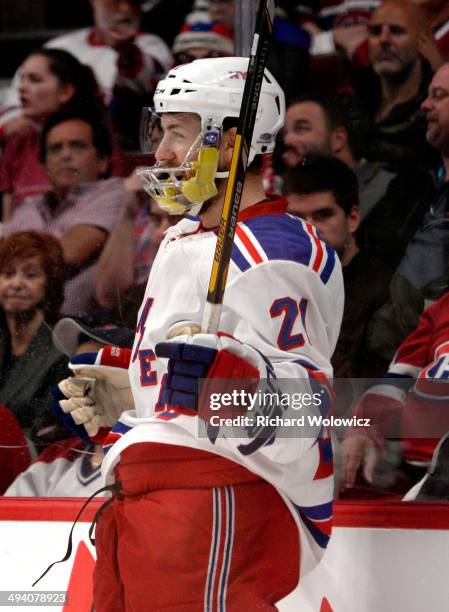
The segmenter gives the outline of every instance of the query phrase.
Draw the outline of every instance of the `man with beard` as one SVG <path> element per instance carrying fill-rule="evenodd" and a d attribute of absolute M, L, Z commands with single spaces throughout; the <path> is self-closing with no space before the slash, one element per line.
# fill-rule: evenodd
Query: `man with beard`
<path fill-rule="evenodd" d="M 409 166 L 432 168 L 439 162 L 434 151 L 425 141 L 425 122 L 419 107 L 425 97 L 432 75 L 430 64 L 424 58 L 421 53 L 428 40 L 425 17 L 418 6 L 406 0 L 386 0 L 373 14 L 368 25 L 368 52 L 372 66 L 353 75 L 354 86 L 370 118 L 371 126 L 367 141 L 369 145 L 367 158 L 380 161 L 393 168 L 401 168 Z"/>
<path fill-rule="evenodd" d="M 355 173 L 358 183 L 361 225 L 360 233 L 373 253 L 389 262 L 390 267 L 398 264 L 409 241 L 419 226 L 434 192 L 433 180 L 427 170 L 417 169 L 412 173 L 405 169 L 397 172 L 384 168 L 380 162 L 369 161 L 364 157 L 366 124 L 360 109 L 352 97 L 340 99 L 325 96 L 303 95 L 288 107 L 282 139 L 274 154 L 273 167 L 281 177 L 286 170 L 293 168 L 311 155 L 331 156 L 343 162 Z"/>

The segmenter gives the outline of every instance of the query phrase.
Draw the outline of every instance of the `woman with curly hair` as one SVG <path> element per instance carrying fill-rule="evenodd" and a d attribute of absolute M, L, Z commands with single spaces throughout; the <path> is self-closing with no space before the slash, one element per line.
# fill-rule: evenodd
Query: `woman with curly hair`
<path fill-rule="evenodd" d="M 56 322 L 63 299 L 64 281 L 64 266 L 62 249 L 58 240 L 48 234 L 29 231 L 14 234 L 0 243 L 0 316 L 4 319 L 0 329 L 0 402 L 11 409 L 25 433 L 39 448 L 67 434 L 60 429 L 53 415 L 50 388 L 67 375 L 67 358 L 54 347 L 52 341 L 52 325 Z"/>

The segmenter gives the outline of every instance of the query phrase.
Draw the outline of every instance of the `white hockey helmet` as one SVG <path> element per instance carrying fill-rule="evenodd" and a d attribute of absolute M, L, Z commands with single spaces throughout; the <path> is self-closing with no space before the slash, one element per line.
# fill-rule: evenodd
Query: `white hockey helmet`
<path fill-rule="evenodd" d="M 228 173 L 217 173 L 220 141 L 224 119 L 239 117 L 249 58 L 232 57 L 201 59 L 173 68 L 158 85 L 154 95 L 155 113 L 159 115 L 165 113 L 195 113 L 201 118 L 201 131 L 197 142 L 182 165 L 176 168 L 167 168 L 158 163 L 151 167 L 138 170 L 145 188 L 161 207 L 174 214 L 180 214 L 195 207 L 197 213 L 201 204 L 216 194 L 215 178 L 223 178 Z M 282 89 L 269 71 L 265 69 L 248 162 L 252 161 L 256 154 L 273 152 L 276 135 L 283 125 L 285 116 L 285 98 Z M 144 141 L 148 136 L 148 127 L 143 125 Z"/>

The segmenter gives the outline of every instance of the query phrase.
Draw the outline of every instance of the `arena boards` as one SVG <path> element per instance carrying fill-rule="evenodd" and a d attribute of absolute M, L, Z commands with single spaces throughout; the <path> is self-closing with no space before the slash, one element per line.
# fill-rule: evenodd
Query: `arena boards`
<path fill-rule="evenodd" d="M 449 567 L 449 504 L 423 504 L 399 502 L 335 502 L 335 526 L 331 543 L 323 561 L 315 571 L 303 578 L 300 588 L 278 605 L 280 612 L 393 612 L 403 609 L 409 612 L 421 612 L 426 609 L 442 610 L 447 608 L 447 578 L 445 568 Z M 81 500 L 0 498 L 0 608 L 11 610 L 22 607 L 29 592 L 36 594 L 68 592 L 68 603 L 64 605 L 56 601 L 58 595 L 53 596 L 53 606 L 33 604 L 40 610 L 79 612 L 90 612 L 94 550 L 88 540 L 89 523 L 100 503 L 94 502 L 88 507 L 85 516 L 75 529 L 74 550 L 70 561 L 55 566 L 39 584 L 39 589 L 32 590 L 31 584 L 50 563 L 63 557 L 72 520 L 81 506 Z M 21 592 L 25 592 L 21 606 L 6 598 Z"/>

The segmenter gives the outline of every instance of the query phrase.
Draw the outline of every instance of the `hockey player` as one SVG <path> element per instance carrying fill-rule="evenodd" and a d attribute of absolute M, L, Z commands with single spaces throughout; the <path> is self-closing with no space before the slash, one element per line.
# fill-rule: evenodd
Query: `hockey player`
<path fill-rule="evenodd" d="M 191 213 L 167 232 L 153 265 L 139 317 L 129 372 L 135 409 L 123 413 L 105 440 L 104 475 L 109 482 L 115 480 L 120 491 L 101 516 L 96 529 L 97 560 L 94 591 L 95 611 L 135 609 L 140 610 L 270 610 L 297 585 L 298 579 L 317 564 L 330 537 L 333 489 L 331 448 L 321 429 L 314 438 L 301 436 L 300 429 L 288 438 L 278 428 L 253 428 L 236 438 L 223 427 L 210 427 L 199 418 L 199 379 L 270 379 L 276 387 L 280 378 L 300 379 L 323 398 L 320 410 L 326 410 L 325 377 L 331 375 L 330 359 L 339 332 L 343 301 L 341 266 L 333 250 L 322 242 L 313 227 L 286 213 L 286 201 L 266 199 L 258 169 L 258 155 L 272 151 L 276 134 L 284 122 L 284 95 L 268 70 L 264 77 L 230 266 L 219 335 L 194 333 L 201 322 L 234 141 L 248 62 L 246 58 L 201 59 L 174 69 L 159 84 L 154 100 L 160 119 L 157 133 L 147 140 L 159 137 L 155 165 L 140 172 L 148 192 L 166 209 L 175 214 Z M 91 435 L 115 420 L 108 403 L 98 401 L 86 411 L 75 408 L 70 416 Z M 101 370 L 102 355 L 98 354 L 81 374 Z M 277 415 L 283 409 L 277 405 L 273 409 Z"/>
<path fill-rule="evenodd" d="M 355 428 L 350 430 L 341 445 L 342 459 L 342 487 L 349 490 L 355 485 L 358 469 L 362 468 L 364 479 L 373 483 L 376 465 L 381 458 L 388 439 L 401 436 L 401 460 L 397 470 L 400 477 L 391 486 L 392 491 L 402 493 L 424 476 L 431 463 L 438 439 L 449 429 L 448 395 L 449 359 L 448 318 L 449 306 L 449 293 L 445 293 L 442 297 L 423 312 L 416 328 L 400 345 L 383 379 L 367 390 L 354 410 L 356 416 L 371 419 L 370 429 L 359 430 Z"/>

